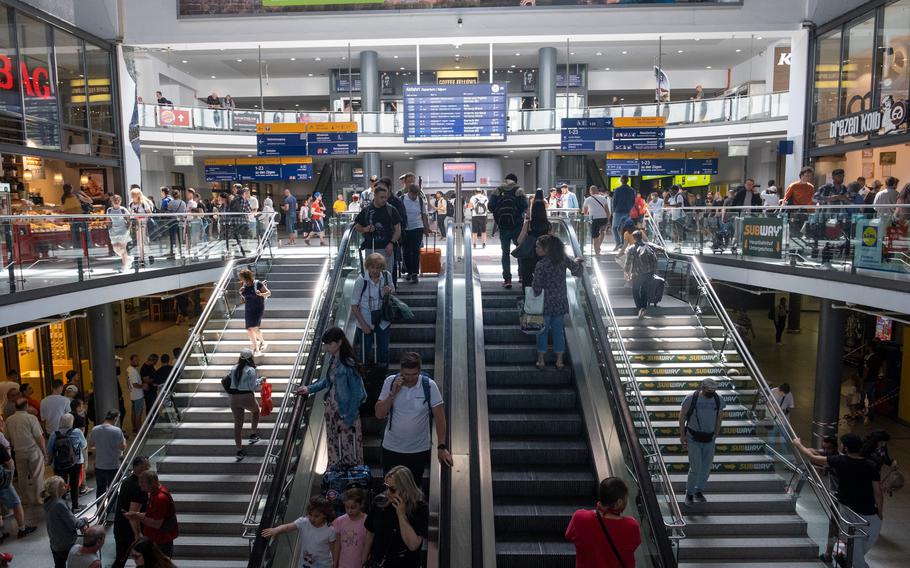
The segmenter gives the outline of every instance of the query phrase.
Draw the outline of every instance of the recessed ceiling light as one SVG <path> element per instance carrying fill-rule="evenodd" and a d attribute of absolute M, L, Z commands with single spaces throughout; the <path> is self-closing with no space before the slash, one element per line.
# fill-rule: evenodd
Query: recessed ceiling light
<path fill-rule="evenodd" d="M 513 153 L 516 151 L 514 150 L 509 150 L 509 153 Z"/>
<path fill-rule="evenodd" d="M 772 141 L 770 140 L 766 140 L 765 143 L 768 144 L 772 143 Z"/>
<path fill-rule="evenodd" d="M 508 159 L 509 157 L 508 155 L 504 155 L 503 158 Z"/>
<path fill-rule="evenodd" d="M 459 66 L 455 66 L 455 69 L 461 69 L 461 67 Z"/>
<path fill-rule="evenodd" d="M 212 74 L 211 79 L 216 79 L 216 77 L 217 76 L 213 75 Z"/>
<path fill-rule="evenodd" d="M 240 59 L 235 60 L 238 62 L 242 62 L 244 60 Z"/>
<path fill-rule="evenodd" d="M 308 73 L 308 77 L 313 77 L 313 73 Z"/>
<path fill-rule="evenodd" d="M 700 42 L 700 38 L 694 38 L 694 41 L 698 42 L 699 40 Z"/>
<path fill-rule="evenodd" d="M 739 53 L 743 50 L 741 49 L 736 49 L 735 52 L 737 53 Z"/>
<path fill-rule="evenodd" d="M 314 61 L 319 62 L 321 61 L 321 57 L 316 57 L 315 56 Z"/>
<path fill-rule="evenodd" d="M 459 155 L 463 153 L 460 151 L 456 151 L 456 154 L 460 154 Z"/>
<path fill-rule="evenodd" d="M 604 70 L 606 71 L 610 71 L 611 68 L 609 67 L 605 67 Z"/>
<path fill-rule="evenodd" d="M 622 51 L 621 52 L 622 55 L 627 55 L 628 53 L 628 51 L 626 50 L 624 50 Z"/>
<path fill-rule="evenodd" d="M 677 50 L 677 53 L 681 54 L 684 53 L 684 50 L 680 49 L 681 50 Z"/>
<path fill-rule="evenodd" d="M 457 58 L 461 56 L 460 55 L 459 53 L 455 53 L 455 57 Z"/>
<path fill-rule="evenodd" d="M 292 57 L 291 56 L 290 61 L 296 61 L 296 57 Z"/>
<path fill-rule="evenodd" d="M 602 56 L 603 54 L 603 53 L 599 51 L 594 55 L 598 56 Z"/>
<path fill-rule="evenodd" d="M 299 107 L 299 104 L 295 104 L 295 107 Z"/>
<path fill-rule="evenodd" d="M 247 157 L 250 158 L 253 156 L 250 154 L 248 154 Z"/>
<path fill-rule="evenodd" d="M 757 40 L 761 40 L 764 38 L 761 36 L 757 36 L 756 38 Z"/>
<path fill-rule="evenodd" d="M 570 52 L 570 55 L 574 55 L 573 56 L 577 54 L 574 52 Z"/>
<path fill-rule="evenodd" d="M 712 66 L 708 65 L 707 67 L 706 65 L 706 69 L 712 69 Z"/>
<path fill-rule="evenodd" d="M 184 64 L 187 64 L 188 62 L 188 60 L 184 60 L 186 59 L 182 60 L 183 65 Z"/>
<path fill-rule="evenodd" d="M 157 153 L 160 151 L 156 149 L 152 151 L 155 153 Z"/>
<path fill-rule="evenodd" d="M 519 56 L 522 54 L 519 53 L 515 53 L 515 56 Z"/>
<path fill-rule="evenodd" d="M 346 56 L 342 56 L 341 59 L 342 61 L 346 60 Z"/>
<path fill-rule="evenodd" d="M 400 70 L 405 70 L 405 67 L 400 67 Z"/>
<path fill-rule="evenodd" d="M 394 59 L 398 59 L 399 57 L 398 55 L 394 55 L 393 57 Z"/>
<path fill-rule="evenodd" d="M 414 160 L 414 157 L 410 157 L 407 159 L 411 160 Z"/>
<path fill-rule="evenodd" d="M 513 64 L 512 63 L 511 68 L 516 68 L 516 66 L 517 65 Z"/>

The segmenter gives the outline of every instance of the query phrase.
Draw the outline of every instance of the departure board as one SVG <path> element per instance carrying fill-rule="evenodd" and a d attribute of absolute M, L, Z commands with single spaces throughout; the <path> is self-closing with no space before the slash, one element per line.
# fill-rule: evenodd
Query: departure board
<path fill-rule="evenodd" d="M 505 141 L 507 129 L 507 86 L 501 83 L 485 83 L 470 85 L 404 85 L 405 142 L 484 141 Z"/>

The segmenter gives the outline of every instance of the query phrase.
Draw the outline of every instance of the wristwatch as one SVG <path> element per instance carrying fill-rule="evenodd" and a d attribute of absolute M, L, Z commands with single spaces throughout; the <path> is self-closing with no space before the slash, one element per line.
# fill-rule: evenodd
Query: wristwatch
<path fill-rule="evenodd" d="M 442 443 L 441 443 L 437 445 L 437 450 L 447 450 L 448 448 L 446 444 Z"/>

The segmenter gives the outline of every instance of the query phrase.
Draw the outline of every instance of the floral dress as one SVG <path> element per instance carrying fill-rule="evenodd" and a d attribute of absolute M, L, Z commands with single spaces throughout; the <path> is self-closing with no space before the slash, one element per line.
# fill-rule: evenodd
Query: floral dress
<path fill-rule="evenodd" d="M 325 414 L 329 465 L 356 465 L 363 464 L 363 440 L 361 424 L 361 418 L 358 416 L 351 427 L 347 426 L 339 410 L 335 395 L 335 375 L 339 364 L 337 359 L 333 359 L 329 372 L 329 392 L 325 399 Z"/>

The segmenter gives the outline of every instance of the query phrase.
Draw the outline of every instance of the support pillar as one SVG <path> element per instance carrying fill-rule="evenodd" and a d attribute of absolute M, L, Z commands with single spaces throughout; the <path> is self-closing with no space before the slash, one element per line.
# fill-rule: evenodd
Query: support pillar
<path fill-rule="evenodd" d="M 801 329 L 801 294 L 791 292 L 789 295 L 788 305 L 789 311 L 787 322 L 787 333 L 800 333 Z"/>
<path fill-rule="evenodd" d="M 813 426 L 812 447 L 820 448 L 823 437 L 837 434 L 837 422 L 839 418 L 841 381 L 843 369 L 842 360 L 846 310 L 834 309 L 835 303 L 827 299 L 821 299 L 816 366 L 815 393 L 813 416 Z"/>
<path fill-rule="evenodd" d="M 380 154 L 377 152 L 365 152 L 362 154 L 364 175 L 364 186 L 365 188 L 369 187 L 369 177 L 376 174 L 377 178 L 382 177 L 380 158 Z"/>
<path fill-rule="evenodd" d="M 378 54 L 374 51 L 362 51 L 360 55 L 361 95 L 361 108 L 363 112 L 363 131 L 370 133 L 378 132 L 379 120 L 378 114 L 380 110 L 380 86 L 379 81 L 380 77 L 378 63 Z"/>
<path fill-rule="evenodd" d="M 88 319 L 88 325 L 91 338 L 91 357 L 92 377 L 96 414 L 97 420 L 101 421 L 108 411 L 119 409 L 118 398 L 117 379 L 115 368 L 115 359 L 112 305 L 109 303 L 87 309 Z"/>
<path fill-rule="evenodd" d="M 805 140 L 806 107 L 808 83 L 806 79 L 812 71 L 809 67 L 810 56 L 810 30 L 802 29 L 794 32 L 791 37 L 791 65 L 790 70 L 789 93 L 786 97 L 790 101 L 787 122 L 787 139 L 794 141 L 794 153 L 785 157 L 785 179 L 779 179 L 778 187 L 786 187 L 787 183 L 797 179 L 799 170 L 803 167 L 805 159 L 804 152 Z"/>
<path fill-rule="evenodd" d="M 556 156 L 555 150 L 541 150 L 538 155 L 537 164 L 537 179 L 538 187 L 542 188 L 546 197 L 548 189 L 554 186 L 555 182 Z M 534 188 L 525 188 L 525 191 L 529 196 L 533 194 Z"/>
<path fill-rule="evenodd" d="M 539 57 L 537 85 L 537 92 L 539 104 L 541 109 L 555 109 L 556 105 L 556 96 L 557 52 L 556 48 L 550 47 L 543 47 L 538 50 Z"/>

